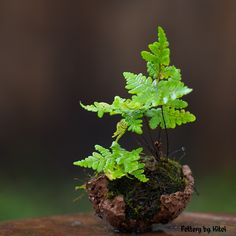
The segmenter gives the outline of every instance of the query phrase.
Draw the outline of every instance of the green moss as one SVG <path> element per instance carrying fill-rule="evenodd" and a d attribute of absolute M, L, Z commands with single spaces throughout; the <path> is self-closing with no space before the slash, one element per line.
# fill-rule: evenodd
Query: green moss
<path fill-rule="evenodd" d="M 142 160 L 145 164 L 145 174 L 149 179 L 149 181 L 145 183 L 141 182 L 136 179 L 125 177 L 112 181 L 110 181 L 108 186 L 109 190 L 109 198 L 112 198 L 118 195 L 123 194 L 126 205 L 126 214 L 129 219 L 140 219 L 147 220 L 152 218 L 154 214 L 158 211 L 160 204 L 160 196 L 163 194 L 170 194 L 178 191 L 182 191 L 185 186 L 185 181 L 183 177 L 182 170 L 182 166 L 178 162 L 165 158 L 161 158 L 158 162 L 153 158 L 155 157 L 147 156 Z"/>

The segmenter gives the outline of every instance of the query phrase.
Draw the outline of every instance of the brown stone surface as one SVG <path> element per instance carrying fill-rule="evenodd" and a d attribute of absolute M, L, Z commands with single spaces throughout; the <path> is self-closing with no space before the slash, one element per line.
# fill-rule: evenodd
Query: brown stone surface
<path fill-rule="evenodd" d="M 89 214 L 79 214 L 75 215 L 56 216 L 16 221 L 2 222 L 0 225 L 0 236 L 114 236 L 132 235 L 123 233 L 119 234 L 115 233 L 104 225 L 101 220 Z M 183 213 L 175 220 L 171 224 L 165 225 L 155 225 L 152 232 L 146 233 L 143 235 L 147 236 L 151 235 L 166 236 L 170 235 L 174 236 L 185 235 L 207 235 L 236 236 L 236 215 L 222 215 L 216 214 L 194 213 Z M 226 232 L 212 232 L 209 234 L 203 232 L 203 226 L 208 227 L 212 230 L 214 225 L 215 226 L 225 227 Z M 195 228 L 199 227 L 202 231 L 201 233 L 181 232 L 181 226 L 190 226 Z"/>

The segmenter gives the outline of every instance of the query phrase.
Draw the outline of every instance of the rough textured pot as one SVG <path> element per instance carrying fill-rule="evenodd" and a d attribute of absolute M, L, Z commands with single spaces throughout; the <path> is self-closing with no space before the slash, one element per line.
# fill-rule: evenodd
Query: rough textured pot
<path fill-rule="evenodd" d="M 114 228 L 120 231 L 131 232 L 129 231 L 142 232 L 147 231 L 151 229 L 152 224 L 160 223 L 164 224 L 169 222 L 176 218 L 184 209 L 189 201 L 193 192 L 194 180 L 192 173 L 188 165 L 182 166 L 183 175 L 186 181 L 186 185 L 184 190 L 176 192 L 171 194 L 165 195 L 161 195 L 160 200 L 160 205 L 159 209 L 156 213 L 151 220 L 145 221 L 146 220 L 127 219 L 125 212 L 126 205 L 123 196 L 119 195 L 112 199 L 108 199 L 108 181 L 107 177 L 103 175 L 93 179 L 88 182 L 86 186 L 90 201 L 92 202 L 96 214 L 101 218 L 107 222 Z"/>

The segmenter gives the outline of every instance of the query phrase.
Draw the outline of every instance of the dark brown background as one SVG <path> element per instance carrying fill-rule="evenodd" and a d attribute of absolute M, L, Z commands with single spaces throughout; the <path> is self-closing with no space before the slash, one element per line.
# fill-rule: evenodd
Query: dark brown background
<path fill-rule="evenodd" d="M 145 64 L 141 59 L 139 54 L 141 50 L 146 49 L 147 44 L 155 40 L 157 25 L 161 26 L 165 29 L 170 42 L 172 63 L 181 68 L 184 82 L 195 90 L 187 98 L 190 104 L 190 110 L 197 115 L 197 123 L 180 127 L 170 133 L 172 152 L 184 145 L 187 150 L 187 155 L 182 162 L 190 164 L 195 174 L 200 197 L 194 199 L 189 209 L 194 210 L 227 211 L 236 211 L 234 183 L 235 173 L 236 90 L 235 68 L 236 40 L 235 26 L 236 20 L 236 0 L 207 0 L 203 1 L 191 0 L 132 0 L 126 1 L 104 0 L 96 1 L 86 0 L 82 1 L 30 0 L 0 0 L 0 175 L 0 219 L 6 219 L 69 212 L 87 209 L 86 204 L 75 205 L 72 201 L 76 195 L 73 191 L 74 177 L 82 178 L 86 175 L 72 165 L 73 161 L 89 155 L 95 143 L 106 146 L 110 145 L 116 118 L 106 117 L 102 120 L 96 118 L 95 114 L 83 111 L 78 104 L 79 99 L 88 104 L 95 100 L 111 102 L 114 95 L 127 96 L 122 77 L 122 71 L 145 72 Z M 132 140 L 125 138 L 125 144 L 134 148 Z M 226 202 L 221 204 L 223 197 Z"/>

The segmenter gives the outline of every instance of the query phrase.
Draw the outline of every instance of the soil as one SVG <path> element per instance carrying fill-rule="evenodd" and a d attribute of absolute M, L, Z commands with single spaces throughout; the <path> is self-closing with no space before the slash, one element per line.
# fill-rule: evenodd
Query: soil
<path fill-rule="evenodd" d="M 193 192 L 194 181 L 189 166 L 182 166 L 177 162 L 166 158 L 162 158 L 157 162 L 154 157 L 148 156 L 142 160 L 145 164 L 145 175 L 149 178 L 149 182 L 143 183 L 133 178 L 123 177 L 120 179 L 109 181 L 105 175 L 101 175 L 92 179 L 92 180 L 87 183 L 86 188 L 96 213 L 99 217 L 110 223 L 111 226 L 120 231 L 131 232 L 141 232 L 148 231 L 154 223 L 167 223 L 177 217 L 182 211 L 190 199 Z"/>

